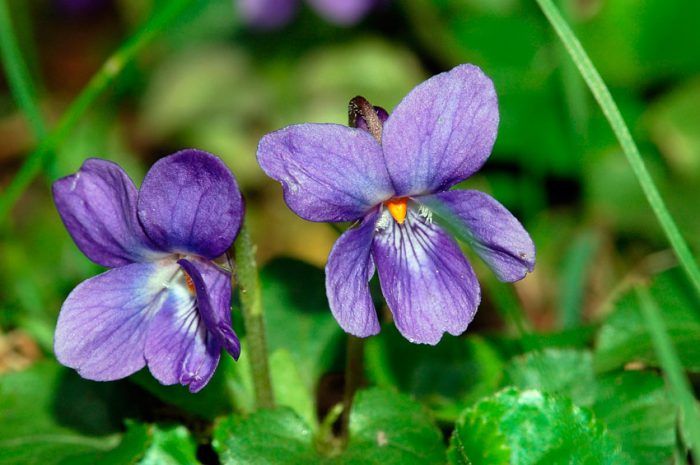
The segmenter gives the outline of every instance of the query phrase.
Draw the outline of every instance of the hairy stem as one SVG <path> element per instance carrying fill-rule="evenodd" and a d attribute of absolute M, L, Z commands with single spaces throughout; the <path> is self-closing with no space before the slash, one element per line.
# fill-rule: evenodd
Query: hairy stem
<path fill-rule="evenodd" d="M 345 373 L 345 380 L 343 402 L 343 409 L 341 421 L 341 439 L 345 445 L 349 439 L 349 427 L 350 413 L 354 397 L 363 380 L 364 339 L 353 336 L 348 334 Z"/>
<path fill-rule="evenodd" d="M 235 244 L 235 253 L 236 271 L 235 275 L 238 279 L 239 292 L 246 333 L 257 407 L 262 408 L 274 408 L 274 400 L 269 367 L 262 299 L 255 256 L 256 248 L 251 239 L 247 226 L 244 223 Z"/>
<path fill-rule="evenodd" d="M 633 171 L 653 211 L 672 247 L 682 267 L 696 290 L 700 295 L 700 270 L 648 171 L 645 164 L 625 122 L 606 85 L 580 43 L 551 0 L 535 0 L 540 7 L 562 42 L 602 110 L 614 132 Z"/>

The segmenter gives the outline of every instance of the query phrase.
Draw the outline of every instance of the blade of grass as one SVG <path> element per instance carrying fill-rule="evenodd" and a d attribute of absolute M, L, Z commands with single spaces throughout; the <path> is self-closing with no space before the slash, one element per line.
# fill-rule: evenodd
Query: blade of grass
<path fill-rule="evenodd" d="M 6 0 L 0 0 L 0 54 L 11 91 L 19 107 L 26 117 L 37 140 L 43 139 L 48 132 L 36 98 L 36 91 L 26 65 L 23 61 L 12 23 L 10 11 Z"/>
<path fill-rule="evenodd" d="M 142 49 L 162 31 L 178 18 L 194 0 L 173 0 L 164 3 L 139 29 L 136 33 L 132 36 L 108 59 L 91 79 L 87 85 L 66 111 L 54 129 L 44 138 L 40 142 L 38 147 L 30 154 L 8 186 L 0 195 L 0 222 L 4 221 L 17 200 L 32 181 L 39 173 L 47 159 L 51 156 L 87 110 L 98 97 L 105 91 L 124 68 L 136 55 Z M 204 2 L 195 2 L 200 5 Z"/>
<path fill-rule="evenodd" d="M 648 290 L 644 288 L 637 288 L 636 292 L 640 305 L 640 309 L 662 368 L 667 378 L 675 400 L 676 400 L 683 415 L 683 423 L 686 427 L 688 439 L 695 463 L 700 463 L 700 417 L 691 385 L 684 373 L 683 368 L 656 304 Z"/>
<path fill-rule="evenodd" d="M 700 270 L 650 175 L 626 124 L 606 85 L 580 43 L 551 0 L 535 0 L 561 40 L 602 110 L 614 132 L 653 211 L 672 247 L 682 267 L 696 290 L 700 295 Z"/>

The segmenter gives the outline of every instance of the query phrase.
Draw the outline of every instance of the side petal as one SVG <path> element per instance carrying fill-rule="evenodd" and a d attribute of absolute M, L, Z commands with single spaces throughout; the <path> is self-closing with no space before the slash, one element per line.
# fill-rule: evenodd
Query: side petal
<path fill-rule="evenodd" d="M 299 216 L 310 221 L 330 222 L 351 221 L 363 217 L 371 208 L 394 195 L 378 142 L 366 131 L 333 124 L 301 124 L 287 127 L 264 136 L 259 143 L 257 154 L 258 162 L 266 174 L 282 184 L 286 204 Z"/>
<path fill-rule="evenodd" d="M 399 330 L 409 341 L 417 343 L 437 344 L 445 331 L 455 336 L 461 334 L 472 320 L 480 302 L 480 287 L 473 271 L 455 241 L 442 230 L 418 214 L 411 208 L 402 226 L 391 220 L 385 229 L 375 235 L 373 253 L 383 293 Z"/>
<path fill-rule="evenodd" d="M 162 384 L 169 385 L 178 383 L 189 386 L 190 392 L 195 392 L 202 388 L 212 377 L 220 357 L 221 345 L 208 330 L 199 314 L 195 297 L 188 287 L 181 268 L 177 267 L 177 278 L 171 281 L 167 299 L 152 321 L 147 335 L 144 354 L 150 371 Z"/>
<path fill-rule="evenodd" d="M 59 316 L 54 338 L 55 355 L 62 364 L 77 370 L 84 378 L 101 381 L 120 379 L 137 371 L 145 365 L 144 352 L 146 336 L 151 320 L 166 300 L 167 288 L 163 286 L 178 270 L 177 265 L 164 266 L 153 263 L 136 263 L 113 269 L 81 283 L 69 295 L 63 305 Z"/>
<path fill-rule="evenodd" d="M 189 148 L 158 160 L 146 175 L 138 199 L 138 216 L 147 234 L 161 249 L 173 252 L 197 254 L 211 259 L 223 254 L 233 242 L 241 225 L 244 207 L 243 200 L 234 176 L 221 160 L 214 155 Z"/>
<path fill-rule="evenodd" d="M 298 5 L 298 0 L 237 0 L 235 3 L 240 14 L 245 22 L 260 29 L 272 29 L 280 27 L 284 25 L 290 21 L 297 9 Z"/>
<path fill-rule="evenodd" d="M 377 214 L 373 213 L 367 216 L 358 228 L 348 230 L 336 241 L 330 253 L 326 267 L 326 291 L 332 313 L 344 331 L 359 337 L 366 337 L 379 333 L 380 327 L 375 308 L 369 290 L 369 282 L 374 274 L 374 265 L 370 254 Z"/>
<path fill-rule="evenodd" d="M 98 159 L 87 159 L 77 173 L 57 180 L 52 187 L 55 204 L 64 224 L 80 250 L 95 263 L 112 268 L 139 261 L 150 255 L 155 247 L 145 234 L 139 223 L 136 212 L 137 190 L 128 175 L 117 165 L 109 161 Z"/>
<path fill-rule="evenodd" d="M 473 65 L 460 65 L 447 72 L 432 77 L 415 88 L 403 99 L 389 117 L 383 128 L 383 146 L 387 167 L 398 196 L 420 195 L 445 190 L 479 170 L 489 156 L 495 140 L 499 120 L 497 98 L 492 82 L 479 68 Z"/>
<path fill-rule="evenodd" d="M 519 221 L 502 205 L 490 196 L 482 192 L 473 190 L 453 190 L 424 198 L 425 205 L 435 210 L 447 221 L 451 223 L 450 228 L 458 238 L 470 244 L 478 255 L 483 259 L 496 274 L 499 280 L 506 282 L 518 281 L 534 269 L 536 252 L 534 243 Z"/>
<path fill-rule="evenodd" d="M 211 262 L 198 259 L 180 259 L 178 263 L 188 275 L 194 284 L 199 314 L 208 330 L 237 361 L 240 354 L 240 341 L 232 327 L 231 308 L 231 274 Z"/>
<path fill-rule="evenodd" d="M 375 4 L 377 0 L 355 0 L 351 1 L 345 0 L 307 0 L 318 12 L 321 15 L 329 21 L 341 25 L 351 25 L 356 23 L 362 19 Z"/>

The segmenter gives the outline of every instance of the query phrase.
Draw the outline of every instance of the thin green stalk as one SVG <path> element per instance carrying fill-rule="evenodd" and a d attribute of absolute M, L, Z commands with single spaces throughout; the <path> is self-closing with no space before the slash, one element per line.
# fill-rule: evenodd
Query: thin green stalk
<path fill-rule="evenodd" d="M 669 382 L 673 397 L 677 402 L 683 416 L 683 423 L 686 427 L 688 439 L 695 463 L 700 463 L 700 418 L 692 388 L 686 376 L 671 339 L 668 334 L 662 317 L 656 304 L 648 290 L 644 288 L 637 288 L 636 292 L 640 305 L 640 309 L 651 337 L 652 343 L 662 368 Z"/>
<path fill-rule="evenodd" d="M 47 136 L 41 140 L 39 146 L 30 154 L 9 185 L 0 196 L 0 222 L 4 220 L 15 203 L 35 177 L 39 174 L 44 164 L 74 127 L 82 116 L 94 102 L 110 85 L 132 59 L 155 37 L 181 15 L 184 10 L 195 0 L 174 0 L 166 2 L 140 27 L 138 31 L 123 44 L 103 65 L 92 78 L 77 98 L 73 101 L 56 126 Z"/>
<path fill-rule="evenodd" d="M 578 40 L 551 0 L 535 0 L 540 7 L 567 50 L 609 122 L 655 215 L 670 243 L 682 267 L 698 293 L 700 294 L 700 270 L 651 177 L 645 165 L 638 149 L 607 87 Z"/>
<path fill-rule="evenodd" d="M 345 372 L 343 407 L 341 423 L 341 439 L 344 446 L 349 439 L 349 430 L 350 414 L 353 401 L 356 392 L 362 383 L 363 377 L 364 339 L 347 334 L 347 350 Z"/>
<path fill-rule="evenodd" d="M 274 408 L 274 400 L 269 367 L 261 293 L 255 256 L 256 248 L 252 241 L 246 225 L 244 224 L 235 243 L 235 258 L 239 290 L 245 327 L 257 407 L 262 408 Z"/>
<path fill-rule="evenodd" d="M 37 140 L 43 139 L 47 131 L 36 97 L 36 92 L 26 65 L 22 58 L 18 43 L 15 35 L 10 12 L 6 0 L 0 0 L 0 54 L 11 91 L 19 107 L 25 115 Z"/>

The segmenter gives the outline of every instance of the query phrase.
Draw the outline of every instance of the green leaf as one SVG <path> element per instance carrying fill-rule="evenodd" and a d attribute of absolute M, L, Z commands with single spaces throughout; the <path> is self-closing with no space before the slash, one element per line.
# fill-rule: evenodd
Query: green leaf
<path fill-rule="evenodd" d="M 257 464 L 302 465 L 319 463 L 319 458 L 312 445 L 313 434 L 310 428 L 295 412 L 288 408 L 282 407 L 274 410 L 259 410 L 247 417 L 235 416 L 227 417 L 216 424 L 212 445 L 219 454 L 222 465 L 247 464 Z"/>
<path fill-rule="evenodd" d="M 331 314 L 325 293 L 325 280 L 323 270 L 303 262 L 291 259 L 284 258 L 274 260 L 266 265 L 261 272 L 260 279 L 264 301 L 265 316 L 270 354 L 280 348 L 288 351 L 297 367 L 301 376 L 310 392 L 314 391 L 318 378 L 330 365 L 336 355 L 342 332 Z"/>
<path fill-rule="evenodd" d="M 95 383 L 80 379 L 74 372 L 49 361 L 35 364 L 31 369 L 23 372 L 7 374 L 0 377 L 0 410 L 2 417 L 0 424 L 0 463 L 7 465 L 46 465 L 76 463 L 81 460 L 87 463 L 97 463 L 96 459 L 120 444 L 121 415 L 127 414 L 132 410 L 124 397 L 119 397 L 119 383 Z M 117 449 L 127 456 L 137 456 L 144 448 L 143 431 L 135 431 L 125 436 L 125 445 Z"/>
<path fill-rule="evenodd" d="M 165 426 L 153 425 L 152 430 L 152 442 L 148 448 L 143 458 L 139 461 L 139 465 L 194 465 L 199 463 L 196 457 L 196 452 L 197 448 L 194 439 L 188 430 L 183 425 L 171 425 Z"/>
<path fill-rule="evenodd" d="M 514 358 L 506 366 L 506 383 L 522 389 L 536 389 L 547 393 L 563 395 L 571 399 L 577 406 L 588 406 L 593 404 L 596 394 L 596 384 L 590 351 L 566 349 L 546 349 L 540 352 L 532 352 Z"/>
<path fill-rule="evenodd" d="M 285 349 L 278 349 L 271 354 L 270 359 L 270 369 L 275 400 L 278 405 L 291 407 L 296 412 L 315 430 L 318 426 L 317 421 L 314 399 L 309 390 L 305 388 L 304 380 L 300 376 L 297 366 L 290 353 Z"/>
<path fill-rule="evenodd" d="M 655 374 L 644 372 L 626 371 L 605 376 L 597 382 L 597 399 L 592 408 L 597 418 L 606 424 L 610 433 L 618 439 L 624 452 L 633 459 L 632 463 L 641 465 L 652 464 L 671 463 L 676 442 L 676 428 L 678 413 L 676 405 L 672 402 L 661 378 Z"/>
<path fill-rule="evenodd" d="M 410 393 L 433 409 L 437 417 L 444 420 L 455 421 L 462 410 L 476 400 L 497 390 L 502 377 L 503 362 L 496 351 L 480 338 L 473 336 L 466 338 L 444 337 L 437 346 L 426 346 L 413 344 L 405 340 L 392 325 L 384 327 L 379 336 L 368 339 L 366 347 L 366 365 L 370 379 L 380 386 L 391 387 Z"/>
<path fill-rule="evenodd" d="M 623 366 L 630 362 L 638 362 L 658 367 L 658 362 L 634 293 L 627 291 L 614 305 L 614 309 L 603 325 L 597 338 L 594 356 L 594 365 L 597 371 L 606 371 Z M 657 303 L 668 332 L 685 368 L 692 371 L 700 371 L 700 346 L 697 342 L 700 338 L 700 318 L 693 290 L 677 268 L 657 275 L 649 289 Z"/>
<path fill-rule="evenodd" d="M 417 463 L 426 464 L 445 464 L 445 453 L 440 430 L 436 427 L 423 407 L 404 395 L 385 389 L 374 388 L 356 393 L 350 417 L 350 440 L 338 463 L 345 464 L 369 465 L 402 464 Z"/>
<path fill-rule="evenodd" d="M 451 439 L 449 457 L 452 464 L 495 465 L 564 464 L 601 464 L 620 465 L 630 463 L 606 433 L 604 426 L 595 419 L 591 411 L 577 407 L 570 400 L 533 390 L 522 391 L 512 388 L 508 388 L 466 410 L 456 426 Z"/>
<path fill-rule="evenodd" d="M 227 417 L 215 426 L 213 446 L 219 454 L 223 465 L 246 464 L 302 465 L 323 464 L 346 465 L 385 464 L 445 464 L 445 454 L 441 433 L 432 422 L 423 407 L 404 395 L 387 390 L 377 388 L 358 392 L 353 405 L 350 418 L 350 438 L 346 449 L 339 455 L 331 457 L 321 455 L 314 449 L 312 429 L 294 412 L 285 407 L 272 410 L 260 410 L 245 418 L 238 416 Z"/>

